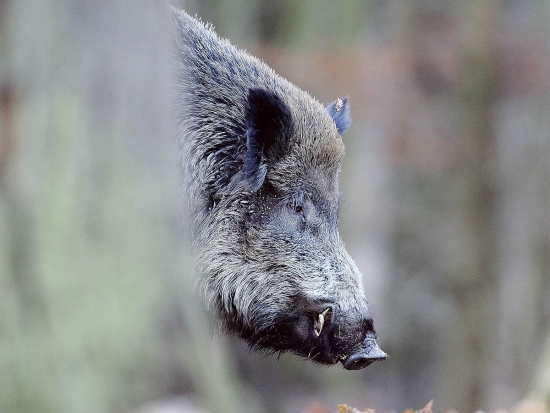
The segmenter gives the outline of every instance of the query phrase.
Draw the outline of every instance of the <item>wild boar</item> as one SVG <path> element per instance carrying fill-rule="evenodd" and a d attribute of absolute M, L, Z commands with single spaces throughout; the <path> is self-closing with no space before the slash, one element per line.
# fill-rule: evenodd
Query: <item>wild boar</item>
<path fill-rule="evenodd" d="M 372 317 L 363 289 L 361 274 L 345 248 L 337 227 L 339 202 L 338 178 L 344 147 L 341 136 L 350 124 L 348 99 L 338 99 L 326 107 L 306 93 L 278 75 L 264 63 L 217 36 L 213 29 L 181 11 L 173 10 L 175 41 L 175 94 L 177 125 L 186 204 L 195 250 L 201 290 L 211 311 L 215 314 L 223 331 L 241 337 L 253 349 L 274 353 L 289 351 L 321 364 L 334 364 L 341 362 L 346 369 L 361 369 L 375 361 L 385 359 L 386 355 L 378 346 Z"/>

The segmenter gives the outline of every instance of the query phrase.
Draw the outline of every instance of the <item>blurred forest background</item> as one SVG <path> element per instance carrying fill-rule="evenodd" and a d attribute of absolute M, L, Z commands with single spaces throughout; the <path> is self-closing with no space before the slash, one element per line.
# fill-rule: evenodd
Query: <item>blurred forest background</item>
<path fill-rule="evenodd" d="M 358 372 L 312 365 L 292 355 L 264 359 L 233 339 L 215 337 L 194 295 L 191 264 L 183 236 L 176 154 L 170 115 L 170 33 L 167 27 L 167 2 L 140 0 L 0 0 L 0 412 L 90 413 L 113 412 L 333 412 L 338 403 L 393 411 L 421 407 L 434 398 L 436 411 L 510 409 L 527 397 L 550 400 L 550 0 L 430 0 L 323 0 L 200 0 L 174 3 L 214 24 L 220 35 L 258 55 L 282 75 L 326 103 L 349 94 L 354 123 L 344 138 L 347 148 L 341 179 L 343 196 L 340 231 L 364 276 L 366 293 L 372 303 L 381 346 L 392 358 Z"/>

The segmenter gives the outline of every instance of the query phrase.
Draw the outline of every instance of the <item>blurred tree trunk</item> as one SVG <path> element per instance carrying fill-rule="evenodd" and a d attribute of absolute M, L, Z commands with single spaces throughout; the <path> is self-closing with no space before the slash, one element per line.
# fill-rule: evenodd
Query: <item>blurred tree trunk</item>
<path fill-rule="evenodd" d="M 402 342 L 395 355 L 407 375 L 405 395 L 418 405 L 433 397 L 442 409 L 450 408 L 466 412 L 486 407 L 488 385 L 497 337 L 497 285 L 494 264 L 496 257 L 495 227 L 495 138 L 493 130 L 493 116 L 496 100 L 494 37 L 500 4 L 496 1 L 477 2 L 469 1 L 462 3 L 446 2 L 436 5 L 432 2 L 417 2 L 394 14 L 399 23 L 393 22 L 392 27 L 400 27 L 400 33 L 389 33 L 414 51 L 412 57 L 417 88 L 423 93 L 420 98 L 438 119 L 441 130 L 436 131 L 452 148 L 452 158 L 442 171 L 432 170 L 429 164 L 414 164 L 397 170 L 398 194 L 397 224 L 395 230 L 396 285 L 394 291 L 397 312 L 403 314 L 402 325 L 397 326 L 396 342 Z M 441 59 L 441 48 L 452 47 L 459 33 L 461 37 L 457 46 L 461 50 L 458 79 L 446 75 L 450 62 Z M 427 394 L 426 388 L 436 388 L 436 394 Z M 397 8 L 401 3 L 391 2 Z"/>
<path fill-rule="evenodd" d="M 454 384 L 463 388 L 462 397 L 468 402 L 463 411 L 473 411 L 487 407 L 491 370 L 496 360 L 495 351 L 498 347 L 498 332 L 496 324 L 498 317 L 498 286 L 496 272 L 497 249 L 495 224 L 496 220 L 495 196 L 498 188 L 496 166 L 496 140 L 493 126 L 496 103 L 497 80 L 496 73 L 496 38 L 500 16 L 500 1 L 468 1 L 460 22 L 464 39 L 463 71 L 458 89 L 461 96 L 464 113 L 461 144 L 457 148 L 457 168 L 455 180 L 460 217 L 468 239 L 469 258 L 461 274 L 462 282 L 457 284 L 455 292 L 462 318 L 454 328 L 464 328 L 466 346 L 458 353 L 448 355 L 454 357 L 457 370 L 449 372 L 450 378 L 459 371 L 467 373 L 462 382 L 454 379 Z"/>
<path fill-rule="evenodd" d="M 499 179 L 501 183 L 501 192 L 499 196 L 499 232 L 500 252 L 499 263 L 500 289 L 499 356 L 497 383 L 494 396 L 496 400 L 510 404 L 532 392 L 544 392 L 550 402 L 550 338 L 549 334 L 550 306 L 549 296 L 550 286 L 550 165 L 550 149 L 548 108 L 550 104 L 550 91 L 545 81 L 536 80 L 540 56 L 547 56 L 550 39 L 550 29 L 547 23 L 550 13 L 546 3 L 538 3 L 524 9 L 508 6 L 514 18 L 505 20 L 504 25 L 502 71 L 509 76 L 511 70 L 515 75 L 503 91 L 497 112 L 499 145 Z M 546 80 L 549 65 L 545 62 L 543 71 Z M 526 82 L 532 82 L 530 87 L 525 87 Z"/>
<path fill-rule="evenodd" d="M 538 363 L 538 367 L 535 378 L 534 382 L 531 386 L 533 391 L 538 395 L 542 395 L 545 399 L 547 404 L 547 407 L 550 408 L 550 334 L 548 334 L 542 354 Z"/>

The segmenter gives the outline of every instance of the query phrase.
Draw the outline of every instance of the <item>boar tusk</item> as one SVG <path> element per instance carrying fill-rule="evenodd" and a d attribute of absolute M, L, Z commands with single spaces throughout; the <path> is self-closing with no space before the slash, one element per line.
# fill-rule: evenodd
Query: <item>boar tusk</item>
<path fill-rule="evenodd" d="M 318 320 L 317 324 L 314 329 L 316 335 L 319 336 L 320 336 L 324 323 L 324 317 L 323 313 L 320 313 L 318 316 Z"/>
<path fill-rule="evenodd" d="M 326 308 L 323 312 L 318 315 L 318 320 L 315 326 L 314 327 L 315 334 L 319 337 L 321 333 L 324 325 L 325 317 L 330 308 Z"/>

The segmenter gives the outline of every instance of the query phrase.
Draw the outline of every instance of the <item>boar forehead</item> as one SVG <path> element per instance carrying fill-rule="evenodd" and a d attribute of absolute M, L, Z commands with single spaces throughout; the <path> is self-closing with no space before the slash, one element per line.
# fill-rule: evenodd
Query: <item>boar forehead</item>
<path fill-rule="evenodd" d="M 338 176 L 342 159 L 344 154 L 344 146 L 341 138 L 338 134 L 334 123 L 324 108 L 319 104 L 316 108 L 308 107 L 306 112 L 299 111 L 294 115 L 297 119 L 294 126 L 291 148 L 287 156 L 272 167 L 268 172 L 267 178 L 275 187 L 283 192 L 294 192 L 299 189 L 306 189 L 310 188 L 319 193 L 328 200 L 333 207 L 337 205 L 338 199 Z"/>
<path fill-rule="evenodd" d="M 292 151 L 305 165 L 313 167 L 317 166 L 334 167 L 339 167 L 341 161 L 344 154 L 344 146 L 341 138 L 337 131 L 335 123 L 326 110 L 319 102 L 306 95 L 308 99 L 303 100 L 298 103 L 291 103 L 290 105 L 293 110 L 294 125 L 293 132 L 294 143 Z"/>

